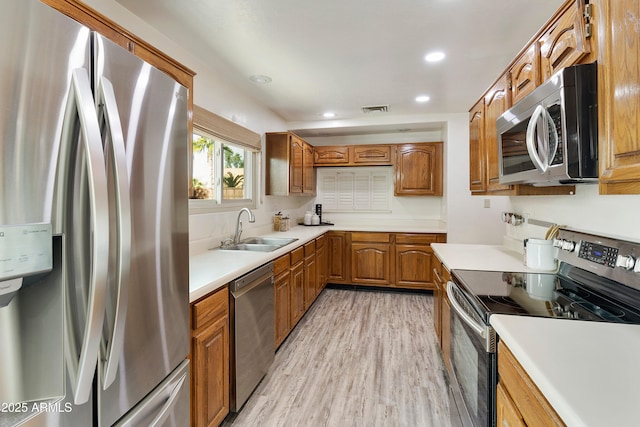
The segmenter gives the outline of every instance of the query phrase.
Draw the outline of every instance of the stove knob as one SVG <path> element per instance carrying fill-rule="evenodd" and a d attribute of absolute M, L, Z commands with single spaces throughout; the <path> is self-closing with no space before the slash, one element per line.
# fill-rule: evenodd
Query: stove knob
<path fill-rule="evenodd" d="M 618 255 L 616 261 L 616 267 L 621 267 L 627 270 L 635 269 L 634 268 L 636 261 L 632 256 L 628 255 Z"/>
<path fill-rule="evenodd" d="M 575 242 L 566 240 L 563 240 L 561 247 L 564 250 L 569 252 L 573 252 L 576 246 Z"/>
<path fill-rule="evenodd" d="M 553 247 L 560 248 L 562 247 L 564 241 L 566 240 L 562 239 L 553 239 Z"/>
<path fill-rule="evenodd" d="M 635 274 L 636 273 L 640 273 L 640 259 L 639 257 L 636 261 L 634 269 Z"/>

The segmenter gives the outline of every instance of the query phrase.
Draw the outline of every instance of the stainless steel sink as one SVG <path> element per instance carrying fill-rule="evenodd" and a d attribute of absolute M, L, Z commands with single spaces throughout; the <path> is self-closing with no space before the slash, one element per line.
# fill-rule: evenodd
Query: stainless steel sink
<path fill-rule="evenodd" d="M 219 248 L 222 250 L 251 251 L 266 252 L 270 252 L 287 245 L 299 239 L 296 238 L 270 238 L 254 237 L 250 238 L 244 239 L 238 243 L 222 246 Z"/>
<path fill-rule="evenodd" d="M 282 247 L 299 239 L 296 238 L 287 238 L 265 237 L 253 237 L 244 239 L 239 242 L 241 244 L 254 244 L 275 245 Z"/>

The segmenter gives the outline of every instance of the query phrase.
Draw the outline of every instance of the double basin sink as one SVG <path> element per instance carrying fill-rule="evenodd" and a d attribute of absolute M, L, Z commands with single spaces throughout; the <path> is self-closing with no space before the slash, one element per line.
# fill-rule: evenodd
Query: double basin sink
<path fill-rule="evenodd" d="M 299 239 L 297 238 L 285 238 L 263 237 L 252 237 L 241 240 L 240 242 L 219 247 L 222 250 L 249 251 L 266 252 L 270 252 L 285 246 Z"/>

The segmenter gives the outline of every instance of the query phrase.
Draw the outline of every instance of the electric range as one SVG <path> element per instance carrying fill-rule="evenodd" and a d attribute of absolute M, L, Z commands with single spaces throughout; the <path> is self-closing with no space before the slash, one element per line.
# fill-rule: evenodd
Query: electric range
<path fill-rule="evenodd" d="M 515 272 L 460 270 L 451 270 L 451 281 L 447 283 L 447 295 L 451 305 L 450 328 L 450 383 L 456 407 L 465 426 L 496 426 L 495 398 L 497 379 L 497 365 L 496 346 L 499 338 L 489 323 L 490 315 L 498 314 L 534 316 L 573 320 L 640 324 L 640 244 L 561 228 L 554 242 L 557 252 L 558 270 L 553 272 Z"/>

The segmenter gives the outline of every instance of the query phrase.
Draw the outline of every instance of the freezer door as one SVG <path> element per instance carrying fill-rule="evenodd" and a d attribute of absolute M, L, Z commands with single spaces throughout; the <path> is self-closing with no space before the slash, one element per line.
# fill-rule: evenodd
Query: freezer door
<path fill-rule="evenodd" d="M 173 373 L 125 416 L 116 423 L 113 427 L 136 427 L 140 426 L 151 427 L 181 427 L 190 425 L 189 421 L 190 413 L 190 376 L 189 361 L 185 360 Z"/>
<path fill-rule="evenodd" d="M 95 66 L 94 85 L 99 116 L 105 137 L 105 155 L 111 196 L 110 217 L 110 251 L 106 319 L 103 330 L 103 350 L 98 367 L 98 409 L 100 425 L 110 426 L 128 412 L 171 373 L 186 357 L 189 351 L 189 336 L 188 259 L 187 90 L 168 76 L 95 33 L 94 38 Z M 124 141 L 125 176 L 119 176 L 118 145 L 119 133 Z M 130 259 L 126 274 L 121 274 L 118 266 Z M 119 128 L 109 128 L 114 121 L 119 121 Z M 122 256 L 121 250 L 127 250 L 129 255 Z M 122 203 L 130 205 L 122 210 Z"/>

